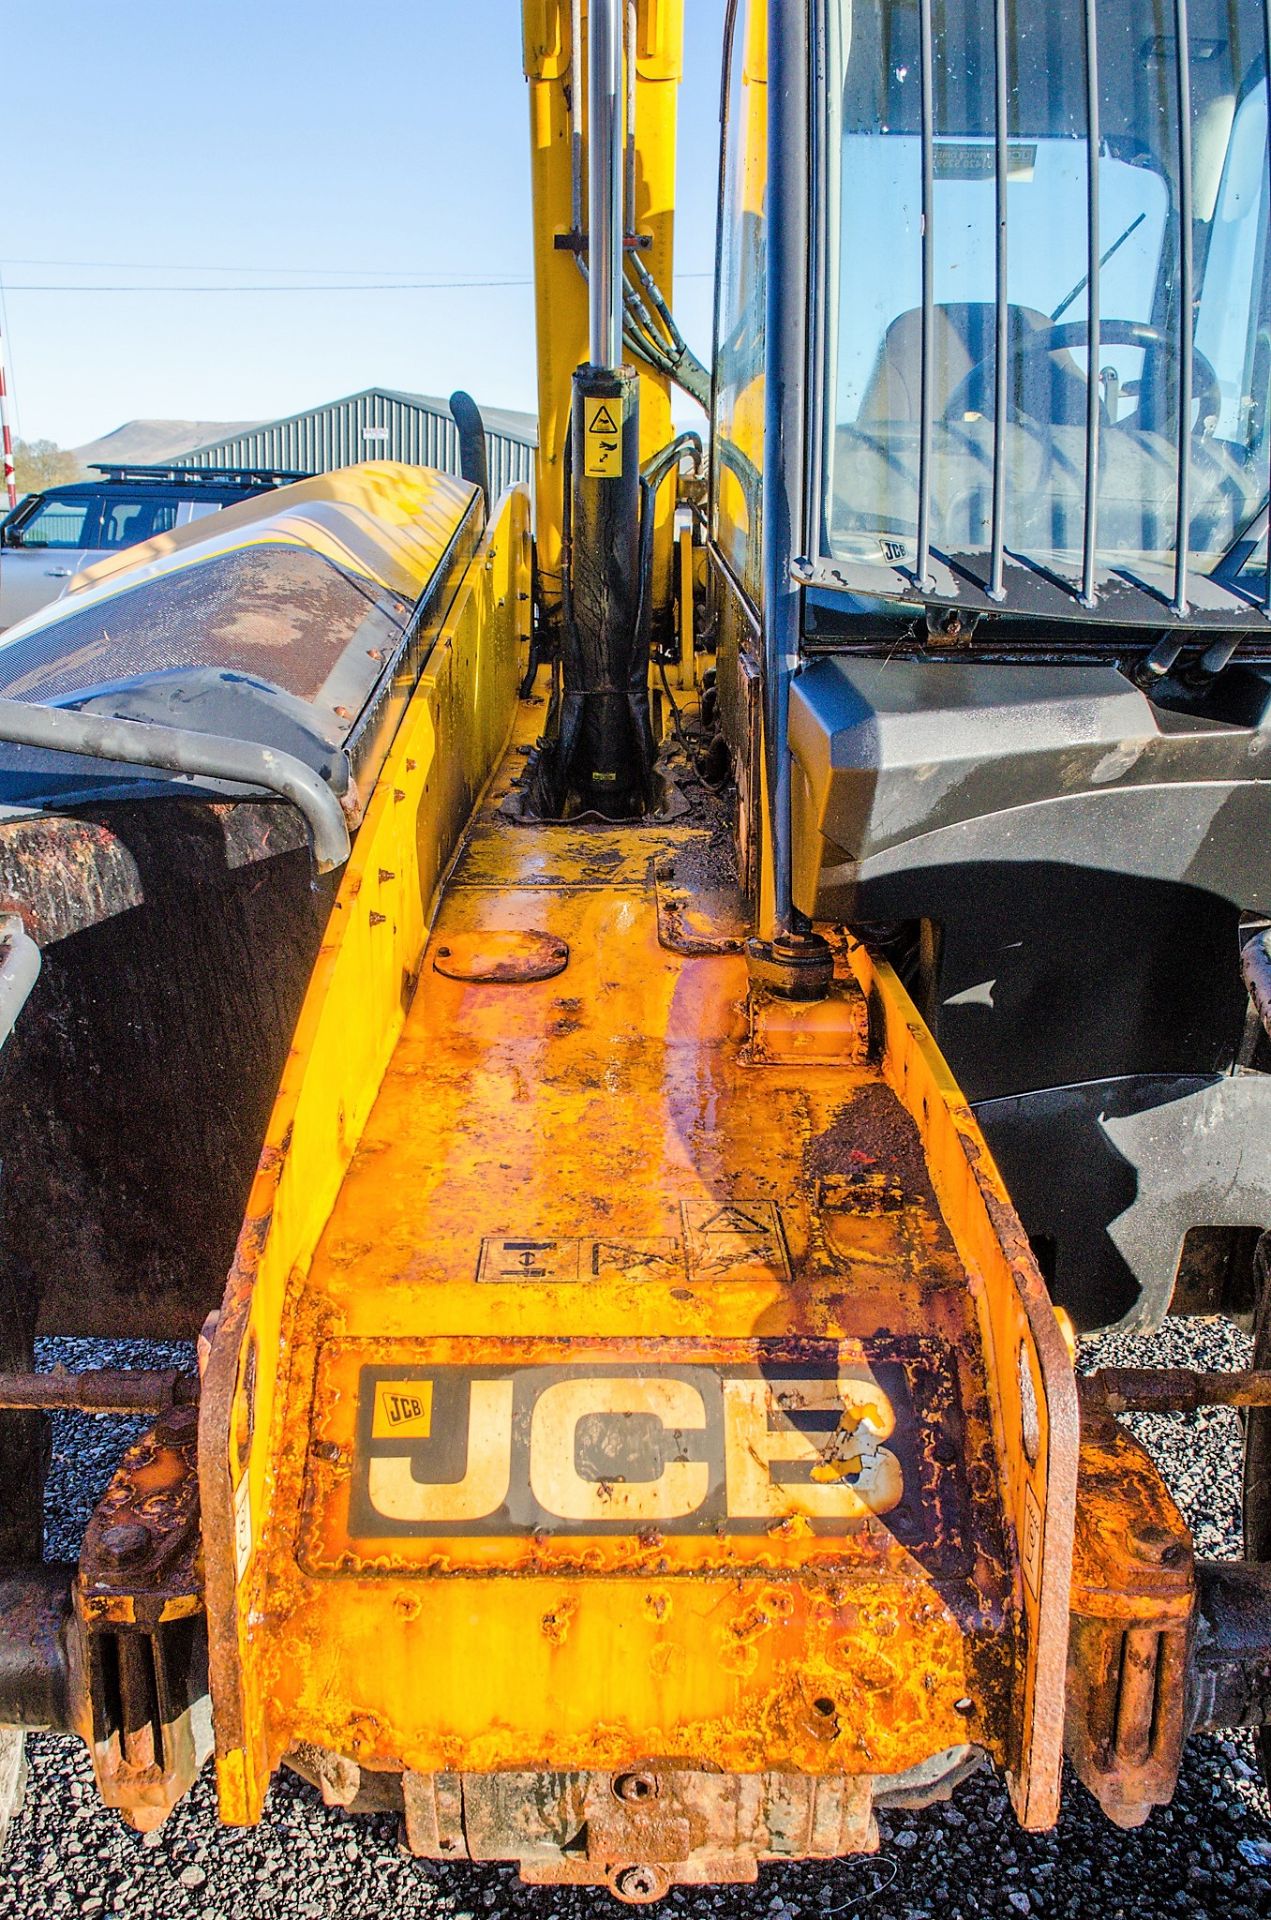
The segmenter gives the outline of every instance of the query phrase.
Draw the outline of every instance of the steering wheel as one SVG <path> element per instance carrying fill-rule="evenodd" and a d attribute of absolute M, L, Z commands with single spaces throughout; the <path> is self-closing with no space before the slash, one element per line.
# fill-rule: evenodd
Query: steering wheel
<path fill-rule="evenodd" d="M 1029 360 L 1089 345 L 1090 329 L 1087 321 L 1074 321 L 1017 335 L 1009 350 L 1008 394 L 1012 395 L 1019 382 L 1018 370 Z M 1171 361 L 1178 359 L 1178 341 L 1152 323 L 1112 319 L 1100 321 L 1099 345 L 1165 350 Z M 950 395 L 942 417 L 946 422 L 959 419 L 979 400 L 974 410 L 983 412 L 983 398 L 992 393 L 990 383 L 991 356 L 982 357 L 968 372 Z M 1220 413 L 1221 395 L 1217 374 L 1208 358 L 1193 345 L 1193 399 L 1198 402 L 1196 424 L 1190 431 L 1203 432 L 1207 420 Z M 1009 404 L 1013 415 L 1036 420 L 1012 397 Z"/>

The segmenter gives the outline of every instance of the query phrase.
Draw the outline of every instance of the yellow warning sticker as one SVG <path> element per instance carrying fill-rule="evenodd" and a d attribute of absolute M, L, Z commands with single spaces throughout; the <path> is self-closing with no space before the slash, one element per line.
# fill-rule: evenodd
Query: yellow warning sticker
<path fill-rule="evenodd" d="M 622 476 L 622 402 L 620 398 L 584 398 L 585 452 L 585 476 L 591 478 L 614 478 Z"/>
<path fill-rule="evenodd" d="M 376 1385 L 371 1438 L 428 1438 L 431 1432 L 432 1406 L 432 1382 L 380 1380 Z"/>

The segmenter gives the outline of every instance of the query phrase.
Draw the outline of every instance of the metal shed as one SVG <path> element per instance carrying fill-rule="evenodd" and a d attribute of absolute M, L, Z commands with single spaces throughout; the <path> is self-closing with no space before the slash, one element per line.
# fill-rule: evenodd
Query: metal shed
<path fill-rule="evenodd" d="M 179 458 L 177 465 L 201 467 L 262 467 L 320 473 L 377 457 L 459 473 L 459 439 L 445 398 L 372 388 L 276 421 L 260 423 L 235 435 L 198 447 Z M 537 427 L 534 415 L 483 407 L 492 499 L 514 482 L 533 480 Z"/>

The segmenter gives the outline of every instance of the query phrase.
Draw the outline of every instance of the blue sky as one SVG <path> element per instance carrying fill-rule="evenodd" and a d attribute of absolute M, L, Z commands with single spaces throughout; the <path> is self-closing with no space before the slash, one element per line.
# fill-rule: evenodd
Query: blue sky
<path fill-rule="evenodd" d="M 0 9 L 6 155 L 0 249 L 7 356 L 16 430 L 75 446 L 135 416 L 231 419 L 277 416 L 373 384 L 444 394 L 463 383 L 489 404 L 533 408 L 533 314 L 529 284 L 397 291 L 163 292 L 159 286 L 309 285 L 412 277 L 528 281 L 530 257 L 526 88 L 520 68 L 520 0 L 115 0 L 16 5 Z M 689 340 L 704 357 L 709 343 L 722 0 L 690 0 L 681 122 L 677 308 Z M 80 291 L 102 285 L 152 288 L 149 292 Z"/>

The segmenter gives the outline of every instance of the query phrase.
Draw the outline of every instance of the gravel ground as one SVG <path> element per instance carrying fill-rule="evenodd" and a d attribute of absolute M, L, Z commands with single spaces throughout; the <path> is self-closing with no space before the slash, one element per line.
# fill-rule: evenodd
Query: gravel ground
<path fill-rule="evenodd" d="M 1189 1744 L 1176 1800 L 1136 1834 L 1116 1831 L 1076 1781 L 1068 1781 L 1061 1824 L 1052 1835 L 1022 1836 L 995 1779 L 976 1776 L 950 1802 L 922 1813 L 882 1815 L 880 1853 L 871 1859 L 814 1866 L 763 1868 L 757 1888 L 674 1892 L 661 1910 L 725 1913 L 749 1920 L 813 1920 L 834 1914 L 872 1920 L 971 1920 L 971 1916 L 1081 1916 L 1081 1920 L 1175 1920 L 1185 1915 L 1271 1916 L 1271 1814 L 1247 1740 L 1203 1738 Z M 217 1827 L 209 1772 L 158 1834 L 138 1838 L 98 1805 L 86 1756 L 76 1742 L 39 1736 L 30 1742 L 30 1779 L 25 1807 L 13 1826 L 0 1889 L 0 1916 L 127 1914 L 133 1920 L 376 1920 L 427 1912 L 441 1920 L 519 1913 L 527 1920 L 572 1920 L 618 1910 L 606 1895 L 521 1887 L 512 1868 L 433 1868 L 402 1856 L 391 1817 L 353 1819 L 324 1809 L 314 1791 L 288 1775 L 276 1780 L 262 1827 L 238 1832 Z M 1138 1416 L 1132 1423 L 1158 1458 L 1206 1556 L 1239 1552 L 1239 1429 L 1236 1415 L 1219 1409 L 1188 1421 Z M 119 1427 L 58 1415 L 49 1496 L 49 1554 L 74 1556 L 85 1519 L 117 1456 Z M 1085 1363 L 1230 1365 L 1247 1361 L 1248 1341 L 1222 1322 L 1175 1323 L 1153 1341 L 1109 1337 L 1087 1344 Z M 188 1350 L 116 1344 L 110 1354 L 118 1365 L 188 1364 Z M 40 1363 L 101 1364 L 101 1351 L 81 1342 L 46 1342 Z"/>

